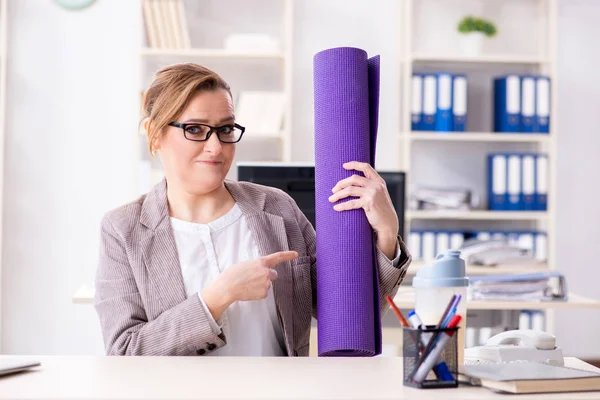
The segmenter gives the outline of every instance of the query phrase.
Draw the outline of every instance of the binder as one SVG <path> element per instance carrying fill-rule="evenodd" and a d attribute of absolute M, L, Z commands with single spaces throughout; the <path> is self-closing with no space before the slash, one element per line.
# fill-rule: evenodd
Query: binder
<path fill-rule="evenodd" d="M 421 231 L 411 231 L 409 235 L 409 241 L 408 239 L 410 251 L 412 256 L 415 261 L 422 259 L 421 236 Z"/>
<path fill-rule="evenodd" d="M 450 246 L 450 237 L 448 233 L 449 232 L 442 231 L 438 231 L 436 234 L 436 246 L 435 255 L 439 254 L 444 253 L 449 250 Z"/>
<path fill-rule="evenodd" d="M 536 79 L 536 112 L 535 125 L 534 127 L 536 132 L 545 133 L 549 133 L 550 129 L 550 117 L 551 97 L 550 78 L 546 76 L 538 76 Z"/>
<path fill-rule="evenodd" d="M 545 331 L 545 317 L 544 313 L 538 310 L 539 311 L 536 311 L 532 312 L 531 321 L 532 329 L 538 331 Z"/>
<path fill-rule="evenodd" d="M 436 127 L 437 99 L 437 79 L 436 75 L 430 74 L 426 74 L 423 78 L 423 115 L 421 129 L 427 131 L 434 131 Z"/>
<path fill-rule="evenodd" d="M 526 330 L 531 329 L 531 311 L 527 310 L 521 310 L 519 316 L 518 330 Z"/>
<path fill-rule="evenodd" d="M 508 210 L 522 210 L 522 196 L 521 173 L 521 157 L 517 154 L 511 154 L 507 156 L 507 170 L 508 174 L 507 181 L 508 203 Z"/>
<path fill-rule="evenodd" d="M 547 234 L 544 232 L 536 232 L 535 237 L 534 253 L 535 259 L 541 262 L 546 262 L 548 258 L 547 239 Z"/>
<path fill-rule="evenodd" d="M 507 210 L 507 157 L 503 154 L 491 154 L 488 159 L 488 182 L 489 210 Z"/>
<path fill-rule="evenodd" d="M 437 73 L 437 104 L 435 124 L 435 130 L 439 132 L 448 132 L 452 131 L 453 122 L 452 99 L 452 95 L 453 79 L 451 74 L 447 73 Z"/>
<path fill-rule="evenodd" d="M 518 232 L 507 232 L 506 237 L 507 235 L 507 243 L 512 246 L 518 246 L 519 244 L 520 233 Z"/>
<path fill-rule="evenodd" d="M 534 132 L 534 122 L 536 118 L 536 95 L 535 91 L 536 87 L 536 79 L 532 76 L 523 76 L 521 79 L 521 132 L 528 133 Z"/>
<path fill-rule="evenodd" d="M 464 234 L 461 232 L 452 232 L 450 236 L 450 249 L 453 250 L 457 250 L 461 248 L 464 242 Z"/>
<path fill-rule="evenodd" d="M 536 157 L 536 172 L 535 209 L 541 211 L 547 211 L 548 180 L 548 156 L 544 154 L 538 154 Z"/>
<path fill-rule="evenodd" d="M 494 79 L 494 128 L 495 132 L 520 132 L 520 103 L 521 99 L 520 90 L 520 77 L 516 75 L 507 75 L 509 76 Z"/>
<path fill-rule="evenodd" d="M 487 241 L 491 240 L 491 236 L 490 232 L 482 231 L 478 232 L 477 232 L 476 236 L 477 240 L 483 241 Z"/>
<path fill-rule="evenodd" d="M 534 232 L 521 232 L 520 234 L 519 232 L 518 244 L 519 248 L 527 252 L 527 254 L 533 256 L 534 252 L 535 243 L 534 242 Z"/>
<path fill-rule="evenodd" d="M 523 197 L 523 210 L 536 210 L 535 203 L 535 155 L 531 154 L 522 154 L 522 175 L 523 183 L 522 181 Z"/>
<path fill-rule="evenodd" d="M 507 233 L 498 231 L 496 232 L 492 232 L 491 235 L 491 239 L 494 240 L 498 240 L 502 241 L 506 240 L 506 234 Z"/>
<path fill-rule="evenodd" d="M 435 232 L 429 231 L 424 231 L 422 234 L 422 257 L 425 262 L 429 262 L 434 260 L 436 256 L 436 250 L 435 246 L 436 238 Z"/>
<path fill-rule="evenodd" d="M 414 131 L 422 130 L 422 123 L 423 91 L 423 74 L 413 74 L 412 78 L 411 103 L 411 129 Z"/>
<path fill-rule="evenodd" d="M 453 79 L 453 90 L 452 88 L 453 96 L 452 106 L 453 124 L 452 131 L 462 132 L 466 131 L 467 109 L 467 79 L 465 75 L 455 75 Z"/>

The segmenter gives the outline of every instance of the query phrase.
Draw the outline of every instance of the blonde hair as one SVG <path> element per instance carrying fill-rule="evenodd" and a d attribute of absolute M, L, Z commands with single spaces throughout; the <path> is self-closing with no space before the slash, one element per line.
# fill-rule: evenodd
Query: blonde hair
<path fill-rule="evenodd" d="M 193 63 L 183 63 L 165 67 L 157 72 L 150 86 L 143 96 L 142 107 L 143 117 L 140 123 L 149 122 L 146 132 L 150 154 L 153 154 L 153 143 L 164 127 L 175 120 L 183 111 L 192 97 L 199 91 L 214 91 L 220 89 L 226 90 L 233 99 L 230 87 L 218 74 L 207 68 Z"/>

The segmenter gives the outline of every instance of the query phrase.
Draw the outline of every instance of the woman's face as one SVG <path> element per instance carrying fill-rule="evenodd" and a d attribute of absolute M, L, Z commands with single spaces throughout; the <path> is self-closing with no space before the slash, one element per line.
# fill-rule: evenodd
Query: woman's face
<path fill-rule="evenodd" d="M 186 139 L 181 127 L 166 126 L 158 142 L 156 147 L 160 155 L 168 182 L 177 182 L 182 189 L 193 194 L 207 194 L 219 188 L 222 184 L 231 166 L 235 153 L 236 145 L 231 143 L 222 143 L 214 130 L 207 141 L 197 142 Z M 174 123 L 200 123 L 217 127 L 234 124 L 234 109 L 231 98 L 228 92 L 222 89 L 212 91 L 200 91 L 193 96 L 188 105 Z"/>

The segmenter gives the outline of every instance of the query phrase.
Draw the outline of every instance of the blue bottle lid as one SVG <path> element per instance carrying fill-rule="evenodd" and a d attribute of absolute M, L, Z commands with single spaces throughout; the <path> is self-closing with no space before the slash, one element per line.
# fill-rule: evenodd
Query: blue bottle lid
<path fill-rule="evenodd" d="M 436 257 L 435 261 L 428 265 L 421 268 L 413 279 L 412 286 L 416 288 L 451 287 L 464 287 L 468 286 L 468 279 L 465 275 L 465 263 L 461 257 L 461 251 L 452 250 L 441 254 Z"/>

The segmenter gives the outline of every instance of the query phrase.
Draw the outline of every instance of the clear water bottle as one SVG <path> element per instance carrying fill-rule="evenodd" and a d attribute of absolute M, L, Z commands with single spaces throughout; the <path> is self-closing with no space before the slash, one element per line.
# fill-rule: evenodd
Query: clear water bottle
<path fill-rule="evenodd" d="M 461 300 L 458 305 L 456 314 L 462 317 L 459 327 L 458 336 L 458 362 L 460 366 L 463 362 L 465 340 L 466 310 L 468 279 L 465 275 L 465 262 L 461 257 L 461 252 L 452 250 L 437 256 L 434 262 L 421 268 L 413 279 L 412 285 L 415 291 L 415 311 L 425 325 L 434 325 L 438 324 L 453 295 L 462 295 Z"/>

